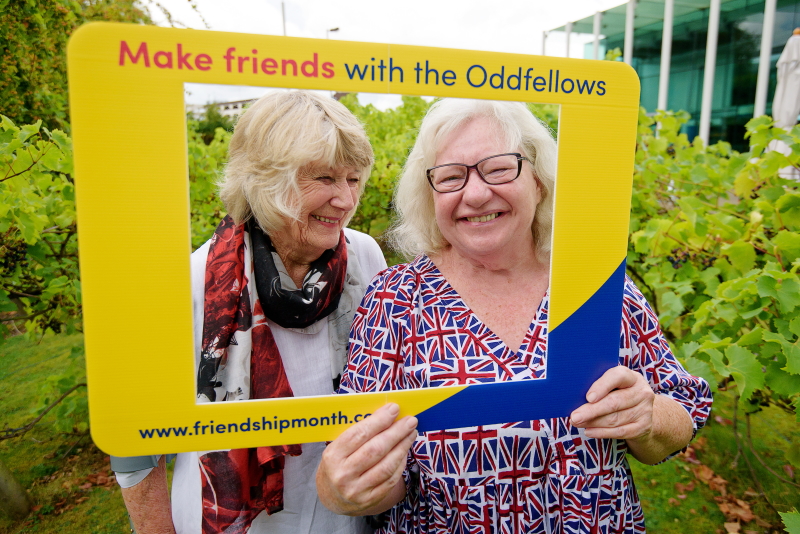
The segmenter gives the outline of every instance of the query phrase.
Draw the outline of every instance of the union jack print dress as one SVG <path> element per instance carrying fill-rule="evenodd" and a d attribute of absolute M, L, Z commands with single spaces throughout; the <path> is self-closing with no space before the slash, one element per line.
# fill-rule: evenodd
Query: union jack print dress
<path fill-rule="evenodd" d="M 388 512 L 388 520 L 378 533 L 410 533 L 636 533 L 645 532 L 643 514 L 626 459 L 626 441 L 586 438 L 582 429 L 572 427 L 567 417 L 421 433 L 410 451 L 405 475 L 408 492 L 406 499 Z M 351 333 L 349 362 L 340 387 L 342 392 L 367 392 L 545 378 L 548 296 L 542 300 L 519 352 L 512 351 L 472 313 L 429 258 L 423 255 L 410 264 L 397 265 L 379 274 L 372 282 L 356 315 Z M 672 354 L 658 324 L 658 320 L 635 285 L 625 277 L 619 363 L 643 374 L 657 393 L 669 395 L 686 409 L 698 430 L 706 422 L 712 401 L 707 382 L 688 374 Z"/>

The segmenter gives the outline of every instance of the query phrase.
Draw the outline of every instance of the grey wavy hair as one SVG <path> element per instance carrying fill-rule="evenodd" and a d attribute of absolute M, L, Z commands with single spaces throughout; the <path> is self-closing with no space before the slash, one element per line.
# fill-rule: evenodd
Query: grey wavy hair
<path fill-rule="evenodd" d="M 363 127 L 356 117 L 343 105 L 334 99 L 306 91 L 273 91 L 261 97 L 242 114 L 237 123 L 229 145 L 229 160 L 223 177 L 219 183 L 219 193 L 228 213 L 238 225 L 254 217 L 263 231 L 269 234 L 282 230 L 290 219 L 299 220 L 301 207 L 298 172 L 301 168 L 312 163 L 332 167 L 353 167 L 360 170 L 359 195 L 364 189 L 374 161 L 373 152 Z"/>
<path fill-rule="evenodd" d="M 547 259 L 551 249 L 557 146 L 549 128 L 537 119 L 524 103 L 480 100 L 444 99 L 433 104 L 422 122 L 416 142 L 407 160 L 395 189 L 394 207 L 397 213 L 395 222 L 390 230 L 389 238 L 393 248 L 407 257 L 413 257 L 422 253 L 432 254 L 448 245 L 436 223 L 433 198 L 434 193 L 427 180 L 426 170 L 435 165 L 436 155 L 449 135 L 463 125 L 475 119 L 485 117 L 495 122 L 504 136 L 509 152 L 520 152 L 532 162 L 534 175 L 540 186 L 541 200 L 537 207 L 532 227 L 537 255 L 540 259 Z"/>

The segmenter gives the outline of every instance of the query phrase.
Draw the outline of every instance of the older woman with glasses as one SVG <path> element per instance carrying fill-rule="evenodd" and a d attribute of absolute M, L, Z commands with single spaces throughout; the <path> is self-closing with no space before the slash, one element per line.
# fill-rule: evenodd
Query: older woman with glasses
<path fill-rule="evenodd" d="M 366 392 L 543 378 L 546 371 L 549 268 L 556 155 L 556 146 L 550 134 L 523 104 L 444 99 L 433 106 L 424 120 L 396 192 L 399 221 L 393 233 L 397 249 L 417 259 L 386 270 L 373 280 L 357 313 L 351 334 L 349 363 L 340 388 L 345 392 Z M 625 280 L 618 365 L 595 382 L 586 395 L 587 402 L 568 417 L 427 432 L 416 437 L 412 416 L 395 422 L 398 407 L 391 405 L 350 429 L 326 449 L 316 479 L 322 502 L 335 512 L 353 515 L 384 513 L 378 531 L 395 533 L 508 532 L 644 532 L 644 518 L 627 464 L 627 452 L 644 463 L 656 463 L 684 448 L 709 415 L 711 398 L 707 383 L 687 373 L 671 353 L 650 307 L 629 278 Z M 508 398 L 509 403 L 527 402 L 524 398 Z M 456 373 L 460 369 L 475 369 L 481 372 Z"/>

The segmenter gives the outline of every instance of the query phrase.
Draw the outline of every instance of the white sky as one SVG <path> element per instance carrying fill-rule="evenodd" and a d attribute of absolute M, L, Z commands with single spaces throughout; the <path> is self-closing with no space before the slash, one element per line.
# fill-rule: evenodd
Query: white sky
<path fill-rule="evenodd" d="M 286 34 L 293 37 L 326 38 L 326 29 L 339 27 L 339 31 L 330 33 L 331 39 L 540 55 L 542 51 L 542 32 L 620 4 L 625 0 L 510 0 L 491 2 L 484 0 L 397 0 L 390 2 L 382 0 L 285 0 Z M 212 30 L 258 34 L 283 35 L 281 0 L 195 0 L 198 9 Z M 216 86 L 195 86 L 187 97 L 187 103 L 203 104 L 212 101 L 224 101 L 252 98 L 263 93 L 263 89 Z M 203 29 L 204 25 L 187 0 L 159 0 L 175 19 L 192 28 Z M 564 34 L 560 32 L 548 36 L 546 54 L 564 58 L 566 50 Z M 591 35 L 572 34 L 570 57 L 583 57 L 584 43 L 591 41 Z M 361 102 L 370 101 L 382 108 L 398 104 L 390 95 L 363 96 Z M 166 19 L 151 5 L 153 19 L 164 26 Z"/>

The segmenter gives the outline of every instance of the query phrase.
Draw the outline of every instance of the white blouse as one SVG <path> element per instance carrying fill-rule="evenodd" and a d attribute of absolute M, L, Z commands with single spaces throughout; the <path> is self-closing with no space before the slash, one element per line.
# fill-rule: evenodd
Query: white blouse
<path fill-rule="evenodd" d="M 302 444 L 302 455 L 294 457 L 286 455 L 284 473 L 284 510 L 269 516 L 264 511 L 254 520 L 248 533 L 253 534 L 346 534 L 370 532 L 364 517 L 351 517 L 334 514 L 320 503 L 315 486 L 315 474 L 326 444 L 320 442 Z M 270 321 L 269 325 L 279 349 L 289 383 L 296 397 L 334 394 L 330 366 L 331 350 L 329 345 L 328 320 L 322 320 L 304 329 L 285 329 Z M 201 532 L 202 508 L 202 492 L 198 453 L 182 453 L 177 456 L 172 485 L 172 500 L 173 520 L 177 534 L 195 534 Z M 356 252 L 365 284 L 387 266 L 378 244 L 368 235 L 346 228 L 345 233 L 350 243 L 349 249 Z M 193 252 L 191 260 L 196 365 L 199 361 L 203 322 L 203 299 L 206 257 L 208 253 L 208 243 Z M 295 286 L 282 271 L 282 282 L 285 288 Z"/>

